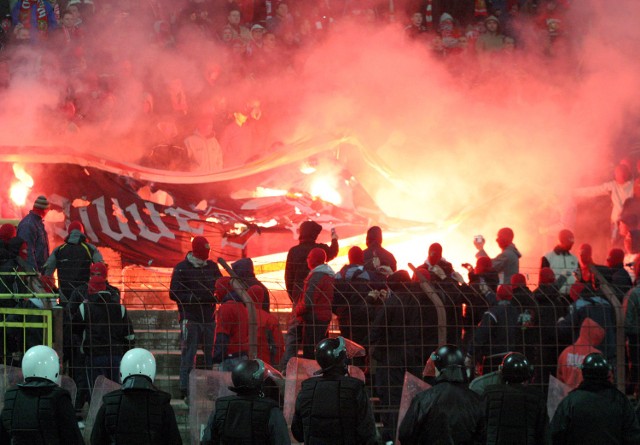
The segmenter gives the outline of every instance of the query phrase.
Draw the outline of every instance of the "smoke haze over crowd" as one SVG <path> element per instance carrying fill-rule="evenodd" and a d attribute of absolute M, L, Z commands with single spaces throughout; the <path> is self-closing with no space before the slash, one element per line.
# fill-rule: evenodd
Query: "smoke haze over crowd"
<path fill-rule="evenodd" d="M 44 145 L 56 150 L 71 147 L 108 158 L 134 162 L 143 156 L 161 115 L 145 115 L 146 93 L 153 89 L 155 104 L 184 92 L 188 118 L 176 125 L 189 127 L 196 116 L 246 109 L 252 101 L 260 100 L 266 139 L 255 149 L 262 154 L 279 140 L 286 145 L 319 136 L 349 137 L 358 149 L 340 151 L 337 158 L 361 182 L 387 216 L 425 223 L 427 229 L 451 237 L 451 244 L 470 246 L 473 233 L 485 233 L 490 251 L 498 250 L 491 238 L 500 227 L 511 226 L 516 234 L 516 243 L 523 252 L 539 253 L 563 226 L 573 227 L 573 187 L 610 180 L 612 169 L 622 155 L 630 154 L 640 142 L 640 131 L 636 130 L 640 85 L 640 30 L 635 22 L 640 13 L 640 3 L 632 0 L 609 2 L 592 1 L 574 2 L 567 21 L 569 48 L 552 59 L 541 52 L 539 39 L 531 27 L 522 30 L 523 38 L 514 54 L 437 59 L 427 45 L 408 41 L 399 26 L 340 21 L 323 42 L 298 51 L 291 68 L 280 68 L 275 62 L 270 70 L 236 78 L 233 55 L 222 50 L 217 43 L 203 40 L 192 30 L 182 29 L 176 36 L 176 45 L 169 49 L 152 42 L 153 20 L 132 10 L 128 16 L 115 12 L 86 30 L 82 57 L 67 54 L 59 58 L 36 47 L 15 49 L 4 64 L 12 73 L 10 83 L 0 94 L 0 146 Z M 70 90 L 86 99 L 80 111 L 89 113 L 73 132 L 60 111 Z M 366 153 L 393 173 L 387 179 L 354 153 Z M 96 91 L 108 91 L 108 98 L 94 96 Z"/>

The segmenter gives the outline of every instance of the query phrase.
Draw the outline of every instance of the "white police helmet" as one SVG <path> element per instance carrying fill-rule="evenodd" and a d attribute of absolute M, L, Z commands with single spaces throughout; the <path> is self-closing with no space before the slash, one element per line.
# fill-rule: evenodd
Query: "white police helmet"
<path fill-rule="evenodd" d="M 130 376 L 138 375 L 147 376 L 153 383 L 156 373 L 156 362 L 152 353 L 145 349 L 141 348 L 135 348 L 128 351 L 122 358 L 120 366 L 120 379 L 122 383 Z"/>
<path fill-rule="evenodd" d="M 30 348 L 25 354 L 22 360 L 22 370 L 24 379 L 32 377 L 37 377 L 46 379 L 54 383 L 58 383 L 60 367 L 59 358 L 55 350 L 47 346 L 39 345 Z"/>

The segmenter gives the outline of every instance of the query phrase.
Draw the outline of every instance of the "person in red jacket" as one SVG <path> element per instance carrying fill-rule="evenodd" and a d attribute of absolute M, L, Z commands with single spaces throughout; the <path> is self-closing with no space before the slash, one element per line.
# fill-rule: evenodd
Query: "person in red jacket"
<path fill-rule="evenodd" d="M 601 344 L 605 336 L 605 331 L 599 324 L 590 318 L 586 318 L 581 325 L 579 336 L 575 343 L 569 346 L 563 350 L 558 359 L 557 378 L 574 389 L 578 387 L 583 380 L 581 366 L 586 356 L 592 353 L 602 353 L 595 346 Z"/>
<path fill-rule="evenodd" d="M 215 295 L 221 303 L 216 314 L 216 323 L 213 360 L 213 364 L 220 364 L 221 371 L 232 371 L 234 367 L 242 361 L 248 359 L 249 342 L 248 337 L 248 311 L 240 297 L 233 289 L 230 277 L 223 276 L 215 282 Z"/>
<path fill-rule="evenodd" d="M 313 360 L 315 356 L 314 349 L 317 344 L 326 337 L 326 332 L 332 316 L 334 273 L 330 266 L 326 264 L 327 258 L 326 252 L 321 248 L 313 248 L 307 256 L 307 264 L 310 271 L 304 281 L 303 296 L 298 302 L 294 310 L 295 315 L 302 328 L 303 357 Z"/>
<path fill-rule="evenodd" d="M 264 290 L 262 286 L 256 284 L 250 287 L 247 292 L 255 304 L 257 323 L 257 358 L 268 364 L 279 364 L 284 350 L 284 341 L 278 320 L 274 315 L 262 309 L 264 294 Z"/>

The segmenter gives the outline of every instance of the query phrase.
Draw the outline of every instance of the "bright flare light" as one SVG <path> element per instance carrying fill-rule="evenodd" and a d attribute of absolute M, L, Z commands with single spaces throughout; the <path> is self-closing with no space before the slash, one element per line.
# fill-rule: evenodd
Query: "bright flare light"
<path fill-rule="evenodd" d="M 330 181 L 325 178 L 316 178 L 312 184 L 310 192 L 312 196 L 320 198 L 325 201 L 338 206 L 342 203 L 342 197 L 335 188 L 331 185 Z"/>
<path fill-rule="evenodd" d="M 24 206 L 30 191 L 34 184 L 33 178 L 28 174 L 20 164 L 13 164 L 12 168 L 17 181 L 12 184 L 10 188 L 9 195 L 14 203 L 19 206 Z"/>

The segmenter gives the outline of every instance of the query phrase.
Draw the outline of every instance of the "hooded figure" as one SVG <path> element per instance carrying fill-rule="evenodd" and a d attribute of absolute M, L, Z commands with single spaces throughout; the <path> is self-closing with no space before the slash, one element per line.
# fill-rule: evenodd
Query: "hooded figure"
<path fill-rule="evenodd" d="M 264 311 L 269 312 L 270 308 L 270 299 L 269 292 L 266 286 L 256 278 L 254 270 L 254 265 L 251 258 L 243 258 L 236 261 L 231 265 L 232 269 L 236 274 L 238 278 L 242 279 L 247 288 L 257 285 L 263 290 L 263 296 L 262 296 L 260 306 Z"/>
<path fill-rule="evenodd" d="M 519 260 L 521 254 L 513 243 L 514 235 L 512 228 L 501 228 L 498 232 L 496 241 L 498 245 L 502 250 L 500 254 L 491 260 L 493 269 L 500 274 L 500 284 L 509 284 L 512 275 L 519 273 Z M 484 241 L 476 245 L 479 249 L 476 258 L 489 257 L 484 250 Z"/>
<path fill-rule="evenodd" d="M 224 276 L 215 281 L 215 295 L 222 303 L 216 313 L 216 323 L 213 359 L 213 363 L 221 364 L 221 371 L 231 371 L 239 362 L 248 358 L 248 311 L 238 294 L 234 291 L 230 277 Z"/>
<path fill-rule="evenodd" d="M 590 318 L 586 318 L 583 322 L 580 329 L 580 334 L 576 342 L 563 350 L 558 359 L 558 363 L 557 378 L 574 389 L 583 381 L 581 366 L 586 356 L 592 353 L 598 353 L 601 351 L 595 347 L 600 345 L 604 339 L 605 335 L 605 331 L 600 325 Z"/>
<path fill-rule="evenodd" d="M 364 266 L 366 270 L 375 271 L 380 266 L 388 266 L 394 273 L 397 269 L 397 263 L 393 254 L 382 247 L 383 236 L 382 235 L 382 229 L 377 226 L 373 226 L 368 229 L 366 237 L 366 243 L 367 247 L 364 251 Z"/>

